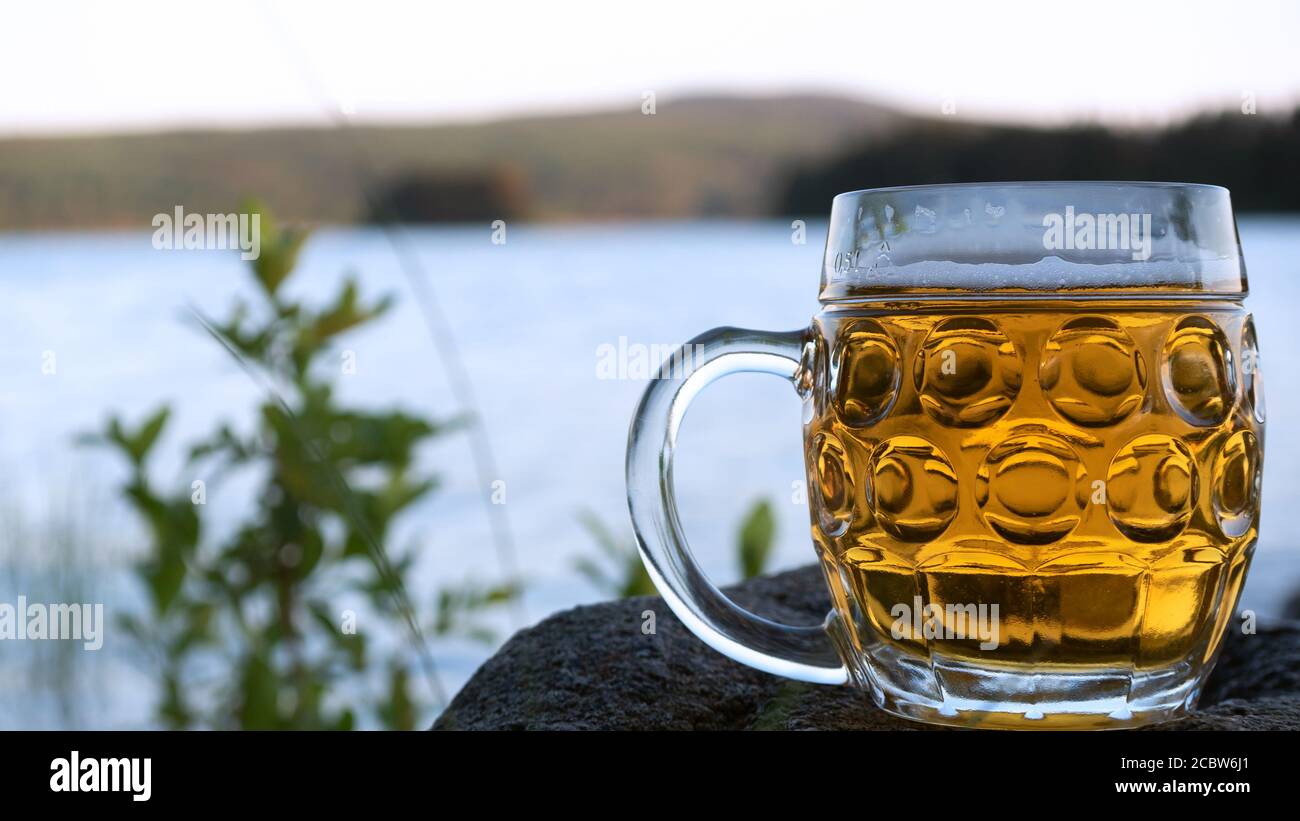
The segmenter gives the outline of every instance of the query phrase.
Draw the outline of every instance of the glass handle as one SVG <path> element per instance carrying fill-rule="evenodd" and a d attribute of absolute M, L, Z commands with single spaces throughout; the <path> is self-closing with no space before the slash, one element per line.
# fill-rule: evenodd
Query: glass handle
<path fill-rule="evenodd" d="M 673 461 L 679 427 L 694 397 L 706 386 L 722 376 L 744 372 L 770 373 L 797 384 L 806 331 L 778 333 L 723 327 L 698 335 L 668 360 L 647 387 L 631 425 L 626 466 L 629 506 L 642 558 L 652 580 L 672 610 L 695 635 L 717 651 L 741 663 L 777 675 L 812 683 L 839 684 L 847 681 L 847 672 L 823 626 L 787 626 L 761 617 L 736 605 L 708 580 L 696 562 L 682 530 L 674 490 Z"/>

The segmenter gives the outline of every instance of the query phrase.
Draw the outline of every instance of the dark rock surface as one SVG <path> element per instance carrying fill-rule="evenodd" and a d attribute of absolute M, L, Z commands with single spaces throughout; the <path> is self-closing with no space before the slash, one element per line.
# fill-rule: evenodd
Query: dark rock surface
<path fill-rule="evenodd" d="M 436 723 L 434 729 L 557 729 L 716 730 L 752 729 L 923 730 L 931 728 L 888 715 L 873 706 L 854 688 L 808 685 L 771 676 L 729 660 L 694 638 L 659 597 L 642 597 L 576 608 L 559 613 L 517 634 L 477 671 Z M 1196 715 L 1152 729 L 1300 729 L 1300 625 L 1262 627 L 1251 637 L 1231 629 Z M 821 572 L 810 567 L 745 582 L 727 591 L 737 602 L 757 613 L 791 623 L 818 624 L 829 608 Z M 642 633 L 643 613 L 654 612 L 655 634 Z"/>

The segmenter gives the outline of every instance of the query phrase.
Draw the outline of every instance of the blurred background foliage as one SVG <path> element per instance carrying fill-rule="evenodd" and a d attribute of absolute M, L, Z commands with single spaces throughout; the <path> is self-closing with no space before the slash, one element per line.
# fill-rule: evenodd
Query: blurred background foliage
<path fill-rule="evenodd" d="M 918 124 L 881 141 L 860 143 L 827 160 L 797 164 L 777 192 L 774 212 L 793 216 L 820 213 L 848 181 L 858 188 L 947 183 L 1032 180 L 1088 180 L 1097 179 L 1179 181 L 1218 184 L 1231 189 L 1235 211 L 1300 211 L 1300 112 L 1300 108 L 1283 118 L 1235 113 L 1202 116 L 1164 130 L 1125 133 L 1096 126 L 1074 126 L 1054 129 L 939 122 Z"/>
<path fill-rule="evenodd" d="M 389 297 L 364 300 L 352 278 L 322 307 L 309 306 L 284 294 L 306 233 L 277 227 L 268 214 L 262 213 L 262 254 L 250 266 L 260 303 L 238 302 L 224 321 L 199 318 L 199 324 L 267 389 L 252 430 L 242 432 L 227 423 L 191 446 L 184 479 L 159 480 L 148 462 L 169 421 L 166 405 L 134 425 L 112 416 L 102 431 L 85 439 L 115 449 L 131 468 L 121 493 L 148 527 L 149 547 L 135 570 L 148 592 L 151 612 L 126 616 L 122 626 L 156 657 L 163 687 L 157 716 L 164 725 L 177 728 L 348 729 L 364 718 L 389 728 L 410 729 L 427 719 L 428 700 L 444 701 L 427 643 L 431 637 L 459 635 L 490 641 L 496 637 L 475 616 L 519 596 L 517 579 L 486 586 L 467 584 L 441 589 L 428 606 L 410 600 L 408 579 L 419 545 L 398 548 L 390 538 L 395 520 L 438 486 L 436 477 L 415 469 L 415 449 L 448 429 L 449 424 L 395 410 L 346 408 L 335 398 L 332 382 L 348 368 L 346 356 L 331 357 L 336 342 L 349 332 L 380 319 L 393 303 Z M 230 471 L 256 469 L 264 479 L 249 519 L 218 530 L 204 514 L 206 498 Z M 413 679 L 412 668 L 421 667 L 428 680 L 421 696 Z M 366 605 L 354 611 L 340 604 L 349 593 Z M 386 633 L 406 640 L 381 642 Z"/>
<path fill-rule="evenodd" d="M 594 587 L 616 598 L 656 595 L 657 591 L 641 559 L 632 536 L 620 539 L 593 511 L 582 511 L 580 521 L 594 541 L 596 553 L 575 559 L 574 566 Z M 735 550 L 735 556 L 741 578 L 747 579 L 764 574 L 771 556 L 776 529 L 776 521 L 770 502 L 766 499 L 755 502 L 745 515 L 738 529 Z"/>

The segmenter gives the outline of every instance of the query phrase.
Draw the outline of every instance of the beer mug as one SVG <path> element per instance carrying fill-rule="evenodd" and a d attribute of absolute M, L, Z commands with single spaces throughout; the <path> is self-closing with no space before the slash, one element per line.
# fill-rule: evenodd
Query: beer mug
<path fill-rule="evenodd" d="M 821 310 L 807 329 L 783 333 L 718 327 L 688 342 L 690 372 L 666 364 L 646 390 L 632 422 L 627 459 L 628 502 L 643 562 L 672 611 L 704 642 L 737 662 L 800 681 L 859 686 L 878 707 L 902 717 L 939 724 L 1009 728 L 1103 728 L 1151 723 L 1180 716 L 1193 706 L 1232 619 L 1259 531 L 1264 409 L 1255 328 L 1242 304 L 1248 287 L 1228 191 L 1208 185 L 1096 182 L 933 185 L 850 192 L 833 199 L 820 283 Z M 714 379 L 737 372 L 766 372 L 790 381 L 801 401 L 812 540 L 834 605 L 822 626 L 790 626 L 762 618 L 734 604 L 700 571 L 683 532 L 674 495 L 673 460 L 678 429 L 694 396 Z"/>

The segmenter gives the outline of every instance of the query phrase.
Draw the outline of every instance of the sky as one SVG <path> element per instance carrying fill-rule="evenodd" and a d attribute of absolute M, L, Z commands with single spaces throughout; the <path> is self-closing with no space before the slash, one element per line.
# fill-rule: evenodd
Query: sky
<path fill-rule="evenodd" d="M 624 106 L 639 110 L 645 92 L 654 91 L 658 106 L 695 93 L 769 94 L 819 92 L 882 102 L 915 112 L 1038 122 L 1084 120 L 1137 125 L 1172 121 L 1200 109 L 1239 109 L 1247 95 L 1262 115 L 1300 102 L 1300 3 L 1262 0 L 1068 3 L 1062 2 L 728 2 L 479 2 L 228 0 L 219 4 L 169 1 L 0 0 L 0 133 L 79 133 L 205 126 L 232 127 L 325 122 L 340 115 L 359 122 L 480 120 L 520 114 Z"/>

